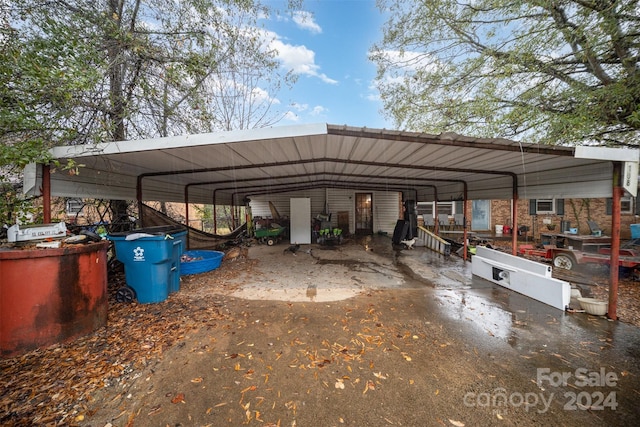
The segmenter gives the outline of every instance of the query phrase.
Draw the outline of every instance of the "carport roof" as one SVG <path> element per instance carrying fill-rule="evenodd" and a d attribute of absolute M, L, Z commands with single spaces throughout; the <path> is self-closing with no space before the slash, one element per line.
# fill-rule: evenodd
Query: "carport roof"
<path fill-rule="evenodd" d="M 59 171 L 51 175 L 51 194 L 55 196 L 134 200 L 137 196 L 136 187 L 141 183 L 141 200 L 184 202 L 187 193 L 189 202 L 211 204 L 214 199 L 217 204 L 239 203 L 251 195 L 289 191 L 303 191 L 313 188 L 340 188 L 399 191 L 422 200 L 455 200 L 462 198 L 466 182 L 468 199 L 512 199 L 516 183 L 519 198 L 610 197 L 612 193 L 612 165 L 610 161 L 574 158 L 574 147 L 526 144 L 504 139 L 485 139 L 466 137 L 451 133 L 431 134 L 326 124 L 311 124 L 106 143 L 52 148 L 52 155 L 64 164 L 71 159 L 81 165 L 78 175 Z"/>

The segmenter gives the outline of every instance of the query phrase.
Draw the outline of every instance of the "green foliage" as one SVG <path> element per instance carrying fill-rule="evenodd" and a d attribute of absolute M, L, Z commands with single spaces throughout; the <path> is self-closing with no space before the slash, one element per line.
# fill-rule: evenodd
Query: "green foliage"
<path fill-rule="evenodd" d="M 379 0 L 379 7 L 389 15 L 381 44 L 373 47 L 370 57 L 378 66 L 378 83 L 386 110 L 399 127 L 435 133 L 449 131 L 488 137 L 509 137 L 550 144 L 576 144 L 595 141 L 606 145 L 637 145 L 640 117 L 640 70 L 638 52 L 640 45 L 640 22 L 637 18 L 638 1 L 613 2 L 496 0 L 480 0 L 469 3 L 450 0 L 438 0 L 408 3 L 401 0 Z"/>
<path fill-rule="evenodd" d="M 0 225 L 7 224 L 7 225 L 15 223 L 19 221 L 23 223 L 28 222 L 35 222 L 40 218 L 42 214 L 40 206 L 36 206 L 29 200 L 24 199 L 19 193 L 20 187 L 7 181 L 0 180 Z"/>
<path fill-rule="evenodd" d="M 91 73 L 86 70 L 86 65 L 78 57 L 77 41 L 69 27 L 43 16 L 40 26 L 24 25 L 31 11 L 19 1 L 13 4 L 12 14 L 14 26 L 4 26 L 2 30 L 2 48 L 0 52 L 0 187 L 3 195 L 0 201 L 0 223 L 12 222 L 29 213 L 34 214 L 39 210 L 20 194 L 20 174 L 23 167 L 31 162 L 48 163 L 52 160 L 48 149 L 56 145 L 73 143 L 78 133 L 72 118 L 75 114 L 76 102 L 90 78 Z"/>
<path fill-rule="evenodd" d="M 232 214 L 230 206 L 225 206 L 217 205 L 215 208 L 215 215 L 217 230 L 217 232 L 224 234 L 225 232 L 233 230 L 235 228 L 234 219 L 236 223 L 240 223 L 244 222 L 244 217 L 246 213 L 245 208 L 241 207 L 236 213 L 235 219 Z M 196 211 L 195 217 L 202 220 L 203 230 L 209 232 L 213 232 L 214 216 L 213 205 L 193 205 Z"/>
<path fill-rule="evenodd" d="M 4 24 L 0 29 L 0 185 L 14 185 L 22 166 L 32 162 L 47 163 L 50 159 L 49 149 L 55 146 L 133 139 L 273 124 L 278 119 L 268 114 L 274 97 L 260 106 L 250 96 L 256 87 L 279 88 L 278 65 L 273 51 L 265 50 L 256 22 L 264 7 L 254 0 L 188 0 L 177 2 L 170 0 L 116 0 L 105 2 L 81 0 L 42 2 L 35 0 L 13 0 L 0 13 Z M 236 87 L 244 89 L 228 94 L 214 84 L 242 75 Z M 14 198 L 0 207 L 4 211 L 20 202 L 19 193 L 2 189 Z M 55 166 L 78 174 L 80 165 L 66 163 Z M 216 99 L 232 103 L 223 110 Z M 231 105 L 239 98 L 245 105 Z"/>

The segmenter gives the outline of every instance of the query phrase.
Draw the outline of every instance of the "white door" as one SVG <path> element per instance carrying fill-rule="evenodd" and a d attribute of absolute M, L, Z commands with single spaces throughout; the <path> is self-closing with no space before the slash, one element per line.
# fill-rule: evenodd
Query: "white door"
<path fill-rule="evenodd" d="M 311 244 L 311 198 L 290 198 L 290 235 L 291 243 L 304 244 Z"/>
<path fill-rule="evenodd" d="M 490 226 L 489 222 L 490 220 L 490 210 L 491 200 L 472 200 L 472 213 L 471 230 L 474 231 L 489 230 Z"/>

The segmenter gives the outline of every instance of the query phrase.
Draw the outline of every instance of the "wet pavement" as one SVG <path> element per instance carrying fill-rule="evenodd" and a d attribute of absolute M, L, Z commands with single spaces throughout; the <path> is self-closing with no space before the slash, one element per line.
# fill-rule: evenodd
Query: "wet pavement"
<path fill-rule="evenodd" d="M 527 360 L 526 367 L 536 373 L 536 380 L 541 380 L 540 390 L 547 393 L 555 393 L 555 398 L 564 402 L 564 410 L 602 411 L 600 414 L 615 415 L 603 417 L 604 425 L 636 425 L 640 419 L 640 328 L 623 323 L 611 321 L 602 316 L 592 316 L 585 313 L 566 313 L 472 275 L 470 262 L 464 263 L 459 257 L 444 258 L 427 251 L 417 256 L 418 264 L 429 264 L 435 273 L 429 278 L 433 285 L 433 296 L 442 309 L 438 312 L 448 320 L 448 325 L 457 325 L 459 337 L 470 345 L 482 350 L 495 362 L 506 366 L 523 365 L 522 359 Z M 404 259 L 405 263 L 419 270 L 415 260 Z M 505 351 L 505 344 L 518 353 L 515 361 L 512 353 Z M 401 257 L 410 257 L 414 254 L 403 251 Z M 577 301 L 572 298 L 572 307 L 579 308 Z M 557 375 L 564 375 L 563 380 L 556 381 Z M 589 289 L 580 289 L 583 293 Z"/>
<path fill-rule="evenodd" d="M 636 327 L 583 313 L 566 313 L 471 275 L 471 264 L 453 256 L 447 258 L 419 248 L 410 251 L 392 247 L 389 237 L 377 236 L 332 249 L 313 246 L 311 253 L 283 254 L 284 246 L 251 248 L 250 257 L 258 259 L 259 273 L 239 275 L 229 290 L 185 287 L 182 292 L 193 292 L 195 304 L 203 304 L 215 293 L 214 302 L 230 319 L 187 333 L 182 343 L 165 352 L 162 359 L 118 390 L 106 389 L 96 400 L 96 411 L 84 425 L 126 425 L 134 420 L 136 425 L 260 425 L 265 426 L 402 425 L 406 426 L 461 425 L 636 425 L 640 417 L 640 331 Z"/>

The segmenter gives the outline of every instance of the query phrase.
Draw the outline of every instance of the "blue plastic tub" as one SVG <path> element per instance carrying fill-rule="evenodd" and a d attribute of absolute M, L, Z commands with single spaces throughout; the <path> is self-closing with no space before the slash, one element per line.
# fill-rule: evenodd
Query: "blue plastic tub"
<path fill-rule="evenodd" d="M 634 239 L 640 239 L 640 224 L 632 224 L 630 225 L 631 233 L 631 238 Z"/>
<path fill-rule="evenodd" d="M 186 275 L 199 274 L 217 269 L 220 265 L 224 256 L 224 252 L 208 250 L 195 250 L 193 251 L 185 251 L 183 255 L 183 259 L 180 269 L 181 275 Z"/>
<path fill-rule="evenodd" d="M 179 291 L 180 269 L 180 258 L 182 254 L 183 240 L 187 232 L 184 227 L 149 227 L 125 232 L 109 234 L 108 239 L 114 242 L 116 258 L 124 264 L 126 284 L 134 290 L 139 303 L 155 303 L 165 301 L 170 292 Z"/>

